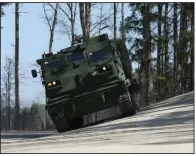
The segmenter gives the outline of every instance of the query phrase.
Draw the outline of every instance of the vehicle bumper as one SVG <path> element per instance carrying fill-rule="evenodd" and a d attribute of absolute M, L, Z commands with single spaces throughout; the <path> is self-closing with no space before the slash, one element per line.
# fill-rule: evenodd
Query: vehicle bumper
<path fill-rule="evenodd" d="M 110 82 L 100 86 L 100 87 L 94 90 L 92 90 L 87 92 L 87 91 L 81 94 L 77 95 L 73 97 L 70 97 L 70 94 L 67 94 L 63 96 L 61 96 L 57 98 L 50 100 L 45 107 L 46 109 L 57 105 L 61 105 L 72 102 L 78 100 L 88 98 L 90 96 L 95 96 L 97 94 L 103 93 L 113 90 L 113 89 L 118 87 L 122 84 L 121 83 L 119 80 L 115 80 L 115 81 Z"/>

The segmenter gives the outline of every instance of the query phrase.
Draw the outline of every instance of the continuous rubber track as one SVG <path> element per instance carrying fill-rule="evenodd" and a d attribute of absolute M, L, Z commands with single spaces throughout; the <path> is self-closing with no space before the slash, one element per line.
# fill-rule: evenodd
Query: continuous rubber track
<path fill-rule="evenodd" d="M 54 125 L 55 125 L 56 129 L 59 133 L 62 133 L 67 131 L 71 129 L 65 117 L 64 116 L 62 117 L 57 119 L 53 121 Z"/>
<path fill-rule="evenodd" d="M 141 109 L 136 115 L 129 117 L 123 118 L 105 123 L 94 126 L 79 129 L 59 134 L 59 133 L 53 135 L 35 139 L 17 140 L 7 144 L 5 139 L 1 139 L 1 152 L 4 153 L 194 153 L 194 92 L 190 92 L 155 104 L 153 104 Z"/>
<path fill-rule="evenodd" d="M 125 93 L 121 94 L 118 101 L 119 107 L 122 113 L 122 116 L 126 116 L 125 117 L 130 115 L 134 115 L 134 109 L 135 109 L 132 103 L 131 97 L 130 97 L 128 93 Z"/>

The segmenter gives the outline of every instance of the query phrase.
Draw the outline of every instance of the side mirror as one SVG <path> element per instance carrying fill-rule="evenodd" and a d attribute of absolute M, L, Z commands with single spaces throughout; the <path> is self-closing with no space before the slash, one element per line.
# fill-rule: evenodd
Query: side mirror
<path fill-rule="evenodd" d="M 35 70 L 31 70 L 32 77 L 35 78 L 37 77 L 37 71 Z"/>

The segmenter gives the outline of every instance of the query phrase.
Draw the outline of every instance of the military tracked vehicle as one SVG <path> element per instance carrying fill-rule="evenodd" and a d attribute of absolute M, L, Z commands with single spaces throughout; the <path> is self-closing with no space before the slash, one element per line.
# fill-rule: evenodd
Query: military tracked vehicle
<path fill-rule="evenodd" d="M 51 53 L 43 54 L 41 59 L 38 59 L 37 62 L 40 66 L 40 71 L 33 70 L 31 71 L 33 78 L 37 77 L 37 73 L 40 73 L 42 83 L 45 88 L 46 99 L 46 108 L 56 128 L 59 133 L 78 128 L 83 127 L 83 115 L 92 113 L 116 106 L 119 106 L 123 116 L 130 116 L 135 114 L 137 105 L 136 94 L 138 86 L 137 81 L 132 78 L 132 68 L 127 49 L 125 43 L 120 40 L 113 41 L 109 39 L 107 34 L 103 34 L 92 38 L 87 42 L 81 42 L 60 51 L 55 54 Z"/>

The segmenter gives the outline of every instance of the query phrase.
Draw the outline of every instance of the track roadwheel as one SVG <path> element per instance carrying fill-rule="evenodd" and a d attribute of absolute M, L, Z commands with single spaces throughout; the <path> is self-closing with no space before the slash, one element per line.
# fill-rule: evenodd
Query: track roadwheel
<path fill-rule="evenodd" d="M 50 116 L 54 126 L 59 133 L 62 133 L 66 131 L 70 130 L 70 127 L 66 119 L 64 114 L 64 110 L 63 107 L 59 107 L 55 106 L 57 107 L 52 107 L 48 108 L 48 113 Z"/>
<path fill-rule="evenodd" d="M 53 118 L 55 117 L 51 117 L 54 125 L 56 129 L 59 133 L 62 133 L 67 131 L 71 129 L 70 128 L 65 118 L 64 117 L 56 119 Z"/>
<path fill-rule="evenodd" d="M 118 102 L 119 107 L 121 111 L 123 117 L 131 116 L 135 114 L 136 112 L 136 108 L 134 102 L 132 102 L 132 99 L 129 92 L 127 88 L 125 88 L 125 92 L 120 95 Z"/>

